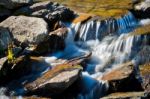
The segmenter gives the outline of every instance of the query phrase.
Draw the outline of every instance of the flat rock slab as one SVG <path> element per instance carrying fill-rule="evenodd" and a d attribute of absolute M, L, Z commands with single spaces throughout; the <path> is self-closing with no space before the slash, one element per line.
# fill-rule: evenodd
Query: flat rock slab
<path fill-rule="evenodd" d="M 141 85 L 139 81 L 136 78 L 136 76 L 134 72 L 134 66 L 132 62 L 128 62 L 123 64 L 122 64 L 115 69 L 110 72 L 107 73 L 102 76 L 104 77 L 97 79 L 99 80 L 103 80 L 108 81 L 108 87 L 109 85 L 108 93 L 120 92 L 135 91 L 141 91 L 143 90 Z"/>
<path fill-rule="evenodd" d="M 79 66 L 75 66 L 75 67 L 68 64 L 63 64 L 65 65 L 60 64 L 62 65 L 59 65 L 55 67 L 51 70 L 50 70 L 44 74 L 36 80 L 32 82 L 25 85 L 25 87 L 29 92 L 33 92 L 35 94 L 46 95 L 44 94 L 49 95 L 58 94 L 62 92 L 75 82 L 80 76 L 81 74 L 81 67 Z"/>

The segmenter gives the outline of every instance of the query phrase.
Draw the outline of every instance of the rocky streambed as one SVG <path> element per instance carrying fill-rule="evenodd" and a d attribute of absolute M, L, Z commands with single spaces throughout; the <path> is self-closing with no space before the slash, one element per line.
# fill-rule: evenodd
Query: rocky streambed
<path fill-rule="evenodd" d="M 149 99 L 150 95 L 150 16 L 150 0 L 125 0 L 119 1 L 115 0 L 111 1 L 110 0 L 82 1 L 66 0 L 62 1 L 58 0 L 47 1 L 43 0 L 22 0 L 18 1 L 12 0 L 1 0 L 0 3 L 0 98 L 5 99 L 16 99 L 20 98 L 31 99 L 125 99 L 136 98 Z M 58 4 L 54 1 L 60 2 Z"/>

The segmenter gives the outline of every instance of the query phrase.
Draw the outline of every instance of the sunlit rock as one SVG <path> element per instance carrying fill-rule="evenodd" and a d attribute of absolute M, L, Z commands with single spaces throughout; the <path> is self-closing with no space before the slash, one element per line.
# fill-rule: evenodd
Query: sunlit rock
<path fill-rule="evenodd" d="M 128 9 L 132 9 L 133 5 L 133 4 L 132 0 L 119 0 L 121 1 L 115 0 L 106 0 L 108 1 L 104 0 L 90 0 L 86 1 L 78 0 L 68 0 L 63 2 L 60 0 L 50 0 L 52 1 L 61 3 L 68 6 L 70 8 L 77 12 L 84 13 L 92 14 L 101 16 L 101 18 L 106 19 L 106 18 L 115 17 L 119 17 L 127 13 L 128 11 Z"/>
<path fill-rule="evenodd" d="M 102 78 L 97 78 L 100 79 L 108 81 L 109 85 L 109 86 L 108 92 L 110 93 L 117 92 L 121 92 L 134 91 L 138 91 L 136 90 L 141 91 L 139 90 L 143 91 L 142 90 L 140 83 L 136 78 L 136 76 L 134 72 L 134 66 L 132 62 L 127 62 L 129 63 L 122 64 L 117 67 L 115 67 L 117 68 L 103 75 Z"/>
<path fill-rule="evenodd" d="M 24 43 L 24 42 L 28 44 L 28 45 L 31 44 L 37 44 L 44 40 L 45 38 L 48 34 L 48 27 L 46 22 L 41 18 L 32 17 L 22 16 L 12 16 L 8 18 L 2 22 L 0 24 L 1 27 L 8 28 L 8 29 L 13 37 L 15 38 L 13 39 L 17 39 L 19 42 Z"/>
<path fill-rule="evenodd" d="M 29 94 L 34 94 L 43 95 L 47 95 L 49 96 L 54 94 L 58 94 L 62 92 L 66 89 L 71 85 L 80 77 L 82 68 L 80 66 L 76 65 L 73 66 L 68 64 L 63 64 L 59 65 L 48 71 L 36 80 L 26 85 L 25 84 L 25 88 L 29 91 Z"/>

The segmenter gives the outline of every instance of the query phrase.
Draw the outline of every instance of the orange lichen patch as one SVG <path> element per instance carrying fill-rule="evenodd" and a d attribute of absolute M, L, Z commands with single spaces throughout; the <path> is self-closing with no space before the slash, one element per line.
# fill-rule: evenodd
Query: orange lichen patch
<path fill-rule="evenodd" d="M 128 10 L 118 9 L 108 9 L 103 8 L 99 9 L 98 10 L 96 9 L 91 12 L 88 12 L 92 14 L 93 13 L 96 15 L 103 17 L 101 18 L 106 18 L 113 17 L 118 18 L 127 13 L 128 13 Z"/>
<path fill-rule="evenodd" d="M 75 23 L 82 22 L 86 21 L 91 18 L 92 18 L 92 15 L 88 14 L 81 14 L 71 22 Z"/>
<path fill-rule="evenodd" d="M 132 0 L 52 0 L 50 1 L 57 2 L 66 6 L 77 12 L 81 13 L 85 13 L 97 15 L 102 16 L 100 17 L 105 18 L 106 16 L 106 18 L 114 16 L 112 17 L 118 17 L 122 15 L 126 14 L 126 13 L 128 10 L 129 9 L 133 8 L 132 4 Z"/>
<path fill-rule="evenodd" d="M 129 36 L 137 35 L 141 35 L 150 34 L 150 25 L 145 25 L 147 26 L 143 26 L 138 28 L 133 31 L 135 32 L 132 32 Z"/>
<path fill-rule="evenodd" d="M 122 64 L 118 67 L 120 68 L 117 68 L 108 73 L 104 74 L 102 78 L 100 79 L 105 80 L 117 80 L 122 79 L 127 77 L 132 73 L 133 69 L 133 63 L 131 62 L 127 62 L 129 63 Z M 118 77 L 118 75 L 119 75 L 119 76 Z"/>

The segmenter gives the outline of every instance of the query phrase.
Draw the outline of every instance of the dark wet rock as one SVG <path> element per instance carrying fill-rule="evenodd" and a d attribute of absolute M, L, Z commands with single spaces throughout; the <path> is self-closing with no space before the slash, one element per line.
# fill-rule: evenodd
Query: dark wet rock
<path fill-rule="evenodd" d="M 4 28 L 0 26 L 0 55 L 3 54 L 2 52 L 7 49 L 9 43 L 12 41 L 13 37 L 10 32 L 7 28 Z"/>
<path fill-rule="evenodd" d="M 2 22 L 0 24 L 1 27 L 8 28 L 9 32 L 10 30 L 11 35 L 13 35 L 14 39 L 18 40 L 19 42 L 24 43 L 24 42 L 28 44 L 28 45 L 33 44 L 37 44 L 44 40 L 44 39 L 48 34 L 48 29 L 47 29 L 48 27 L 46 22 L 41 18 L 32 17 L 22 16 L 12 16 L 8 18 Z"/>
<path fill-rule="evenodd" d="M 48 71 L 39 78 L 36 80 L 26 85 L 25 84 L 25 88 L 31 93 L 28 94 L 33 94 L 44 95 L 49 96 L 58 94 L 62 92 L 70 86 L 80 77 L 81 73 L 81 69 L 82 69 L 79 65 L 75 65 L 73 66 L 69 64 L 63 64 L 59 65 Z"/>
<path fill-rule="evenodd" d="M 58 4 L 59 3 L 55 3 L 48 1 L 44 1 L 46 2 L 42 2 L 36 3 L 30 6 L 24 7 L 15 12 L 16 15 L 21 15 L 19 14 L 26 15 L 41 17 L 47 19 L 51 22 L 55 22 L 59 20 L 63 21 L 67 21 L 73 18 L 74 18 L 74 12 L 70 10 L 70 9 Z"/>
<path fill-rule="evenodd" d="M 0 2 L 0 6 L 1 5 L 9 9 L 13 9 L 24 5 L 28 5 L 33 3 L 33 0 L 1 0 Z"/>
<path fill-rule="evenodd" d="M 10 10 L 0 6 L 0 22 L 4 20 L 9 16 L 10 16 L 12 12 Z"/>
<path fill-rule="evenodd" d="M 10 63 L 9 64 L 7 59 L 2 66 L 1 70 L 0 71 L 0 80 L 1 80 L 0 84 L 6 84 L 10 82 L 11 80 L 20 78 L 21 77 L 24 75 L 26 75 L 30 73 L 31 71 L 29 67 L 31 66 L 30 63 L 31 62 L 29 58 L 30 57 L 25 56 L 21 56 L 17 58 L 15 64 Z"/>
<path fill-rule="evenodd" d="M 121 65 L 117 68 L 113 70 L 112 71 L 105 74 L 104 74 L 102 78 L 100 78 L 100 79 L 108 81 L 109 89 L 108 88 L 108 93 L 120 92 L 135 91 L 141 91 L 143 90 L 141 85 L 139 81 L 136 78 L 136 76 L 134 72 L 134 66 L 132 62 L 129 62 Z"/>
<path fill-rule="evenodd" d="M 145 99 L 149 98 L 146 96 L 145 96 L 144 92 L 116 92 L 118 93 L 113 93 L 108 95 L 108 96 L 103 97 L 100 99 L 142 99 L 140 98 Z"/>
<path fill-rule="evenodd" d="M 147 94 L 148 93 L 150 96 L 150 63 L 146 63 L 148 64 L 141 65 L 140 68 L 140 74 L 142 78 L 142 84 L 143 88 Z"/>
<path fill-rule="evenodd" d="M 19 79 L 20 79 L 26 76 L 26 78 L 29 76 L 29 78 L 31 74 L 32 76 L 38 74 L 39 72 L 39 74 L 44 71 L 48 68 L 49 64 L 46 63 L 42 61 L 38 60 L 33 60 L 31 56 L 19 56 L 19 57 L 15 59 L 14 63 L 9 63 L 7 59 L 2 66 L 2 67 L 0 71 L 0 84 L 5 85 L 13 81 L 14 80 L 16 80 L 17 83 L 15 84 L 17 85 L 18 82 L 18 86 L 20 84 Z M 31 80 L 29 79 L 25 79 L 27 80 L 25 81 Z M 33 79 L 37 79 L 33 77 L 32 79 L 35 80 Z M 13 86 L 15 86 L 14 84 Z"/>
<path fill-rule="evenodd" d="M 49 33 L 49 36 L 46 37 L 43 42 L 40 43 L 36 46 L 31 54 L 34 55 L 40 55 L 48 53 L 51 53 L 59 50 L 63 50 L 65 47 L 65 39 L 67 35 L 67 30 L 68 32 L 67 28 L 60 28 L 54 31 Z"/>

